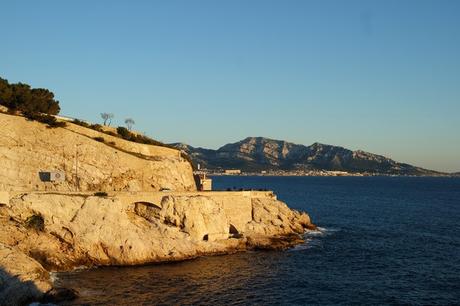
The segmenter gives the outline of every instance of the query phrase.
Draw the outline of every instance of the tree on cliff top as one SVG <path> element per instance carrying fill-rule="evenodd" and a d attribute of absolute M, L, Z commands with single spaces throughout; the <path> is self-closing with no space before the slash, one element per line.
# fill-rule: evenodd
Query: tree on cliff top
<path fill-rule="evenodd" d="M 5 106 L 14 111 L 20 111 L 24 113 L 43 113 L 53 115 L 58 114 L 60 110 L 59 101 L 55 100 L 53 93 L 47 89 L 41 88 L 32 88 L 27 84 L 21 83 L 9 84 L 7 80 L 0 78 L 0 104 Z"/>
<path fill-rule="evenodd" d="M 128 130 L 131 131 L 132 127 L 135 123 L 135 121 L 131 118 L 126 118 L 128 119 L 124 119 L 126 120 L 124 121 L 126 125 Z"/>
<path fill-rule="evenodd" d="M 114 114 L 110 113 L 102 113 L 100 114 L 102 119 L 103 119 L 103 125 L 106 126 L 110 126 L 111 122 L 114 117 Z"/>

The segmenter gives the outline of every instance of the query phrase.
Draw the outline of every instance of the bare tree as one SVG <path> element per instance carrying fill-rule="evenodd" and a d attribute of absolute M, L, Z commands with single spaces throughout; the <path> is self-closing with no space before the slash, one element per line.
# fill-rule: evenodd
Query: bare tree
<path fill-rule="evenodd" d="M 110 126 L 111 122 L 114 117 L 114 114 L 110 113 L 102 113 L 100 114 L 102 119 L 103 119 L 103 125 L 106 126 L 106 125 Z"/>
<path fill-rule="evenodd" d="M 135 121 L 131 118 L 126 118 L 128 119 L 124 119 L 126 120 L 124 121 L 126 125 L 128 130 L 131 131 L 132 127 L 135 123 Z"/>

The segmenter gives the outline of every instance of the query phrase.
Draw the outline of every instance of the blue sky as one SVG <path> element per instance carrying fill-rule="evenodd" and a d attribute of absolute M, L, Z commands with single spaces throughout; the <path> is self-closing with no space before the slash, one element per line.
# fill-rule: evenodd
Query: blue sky
<path fill-rule="evenodd" d="M 427 168 L 448 171 L 460 171 L 460 1 L 338 1 L 251 1 L 6 1 L 0 0 L 0 23 L 2 30 L 0 53 L 0 76 L 12 82 L 22 81 L 33 86 L 51 89 L 60 101 L 63 114 L 99 123 L 101 111 L 115 113 L 116 124 L 122 125 L 125 118 L 132 117 L 136 122 L 136 129 L 164 142 L 184 142 L 192 145 L 213 148 L 251 136 L 262 136 L 305 144 L 320 142 L 369 151 Z"/>

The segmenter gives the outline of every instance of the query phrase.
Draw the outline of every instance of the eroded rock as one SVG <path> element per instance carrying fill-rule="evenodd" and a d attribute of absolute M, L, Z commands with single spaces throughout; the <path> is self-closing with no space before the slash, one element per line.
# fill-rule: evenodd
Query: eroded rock
<path fill-rule="evenodd" d="M 159 202 L 153 203 L 143 201 L 127 202 L 126 198 L 114 196 L 103 197 L 84 195 L 33 193 L 19 194 L 10 199 L 8 205 L 0 207 L 0 263 L 8 273 L 1 279 L 6 279 L 8 284 L 1 292 L 5 296 L 10 296 L 14 299 L 18 298 L 14 292 L 16 284 L 8 275 L 16 276 L 22 283 L 30 281 L 20 292 L 24 292 L 24 296 L 36 297 L 50 289 L 50 283 L 46 269 L 50 271 L 63 271 L 82 266 L 107 265 L 132 265 L 156 262 L 182 260 L 204 255 L 231 253 L 248 249 L 282 249 L 303 241 L 301 235 L 305 229 L 312 225 L 307 214 L 292 210 L 269 194 L 259 193 L 210 193 L 165 193 Z M 28 226 L 27 221 L 33 215 L 40 215 L 44 226 L 37 229 Z M 13 262 L 20 264 L 14 267 Z"/>
<path fill-rule="evenodd" d="M 37 261 L 23 253 L 17 249 L 0 243 L 0 305 L 22 305 L 28 302 L 35 301 L 41 299 L 45 293 L 52 288 L 52 284 L 50 280 L 49 274 Z"/>

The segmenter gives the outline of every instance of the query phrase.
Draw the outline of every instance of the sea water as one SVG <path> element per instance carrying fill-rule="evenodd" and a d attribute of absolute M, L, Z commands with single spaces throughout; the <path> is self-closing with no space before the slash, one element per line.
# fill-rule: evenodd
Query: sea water
<path fill-rule="evenodd" d="M 220 177 L 213 177 L 214 189 L 240 188 L 273 189 L 278 197 L 292 208 L 307 211 L 320 230 L 305 233 L 306 243 L 285 251 L 256 251 L 223 256 L 205 257 L 183 262 L 134 267 L 102 268 L 57 274 L 57 284 L 76 289 L 80 294 L 80 299 L 67 304 L 122 305 L 180 304 L 185 305 L 238 305 L 373 304 L 418 304 L 433 305 L 460 304 L 460 178 L 370 177 Z"/>

